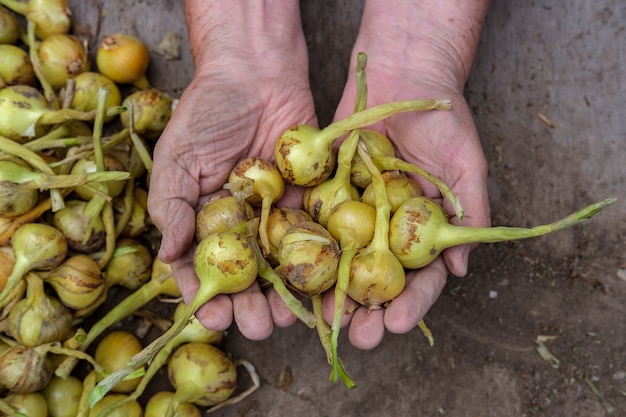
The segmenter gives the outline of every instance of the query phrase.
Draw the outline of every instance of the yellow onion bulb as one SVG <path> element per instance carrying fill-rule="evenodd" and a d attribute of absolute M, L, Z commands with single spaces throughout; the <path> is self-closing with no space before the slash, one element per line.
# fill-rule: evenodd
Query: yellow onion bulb
<path fill-rule="evenodd" d="M 190 402 L 200 406 L 209 406 L 218 404 L 228 399 L 233 393 L 237 385 L 237 375 L 236 368 L 232 360 L 220 349 L 210 344 L 198 342 L 191 342 L 179 346 L 171 355 L 168 366 L 168 376 L 176 391 L 171 406 L 178 408 L 179 403 Z"/>
<path fill-rule="evenodd" d="M 51 342 L 62 342 L 70 331 L 72 327 L 73 318 L 71 312 L 55 297 L 45 293 L 42 279 L 34 273 L 29 273 L 26 278 L 27 282 L 27 296 L 15 304 L 10 311 L 8 321 L 8 329 L 13 338 L 23 345 L 32 347 Z"/>
<path fill-rule="evenodd" d="M 312 221 L 295 223 L 288 229 L 281 240 L 278 253 L 279 265 L 276 269 L 278 273 L 292 285 L 296 290 L 309 295 L 319 294 L 327 290 L 335 284 L 337 277 L 337 271 L 340 255 L 340 248 L 338 243 L 324 227 Z"/>
<path fill-rule="evenodd" d="M 91 305 L 100 300 L 102 294 L 106 289 L 104 277 L 97 262 L 87 255 L 81 254 L 77 254 L 68 258 L 59 266 L 50 272 L 44 279 L 45 282 L 53 287 L 59 299 L 65 306 L 75 310 L 79 310 L 90 307 Z"/>
<path fill-rule="evenodd" d="M 125 365 L 136 354 L 142 350 L 142 345 L 139 339 L 133 334 L 127 331 L 117 330 L 119 331 L 113 331 L 104 336 L 97 346 L 94 355 L 94 359 L 107 372 L 112 372 Z M 121 381 L 113 387 L 112 391 L 116 393 L 128 393 L 134 391 L 141 380 L 141 376 L 133 378 L 125 379 Z M 98 379 L 101 380 L 102 376 L 98 375 Z"/>
<path fill-rule="evenodd" d="M 19 163 L 8 160 L 6 161 L 0 161 L 0 217 L 15 217 L 27 213 L 37 204 L 39 196 L 39 190 L 24 185 L 29 180 L 24 176 L 33 172 L 30 168 Z"/>
<path fill-rule="evenodd" d="M 71 26 L 71 11 L 67 0 L 28 0 L 28 11 L 25 15 L 28 20 L 35 22 L 36 26 L 35 33 L 39 38 L 44 39 L 55 34 L 68 33 Z"/>
<path fill-rule="evenodd" d="M 32 137 L 36 137 L 42 135 L 48 130 L 47 126 L 36 124 L 42 114 L 49 111 L 48 103 L 43 94 L 36 87 L 25 85 L 13 85 L 0 89 L 0 135 L 21 143 L 28 141 Z"/>
<path fill-rule="evenodd" d="M 38 49 L 41 65 L 41 70 L 44 77 L 55 90 L 65 86 L 67 80 L 73 78 L 77 75 L 88 70 L 90 65 L 86 49 L 82 42 L 75 36 L 63 33 L 53 35 L 43 39 L 39 45 Z"/>
<path fill-rule="evenodd" d="M 13 45 L 19 40 L 21 33 L 21 29 L 20 25 L 18 21 L 12 13 L 2 6 L 0 6 L 0 44 L 9 44 Z"/>
<path fill-rule="evenodd" d="M 89 412 L 88 417 L 96 417 L 101 416 L 104 411 L 113 407 L 110 412 L 107 412 L 106 416 L 111 417 L 143 417 L 144 415 L 142 407 L 138 401 L 134 400 L 128 400 L 128 395 L 117 393 L 112 393 L 105 396 L 90 409 Z M 115 406 L 119 404 L 116 408 Z"/>
<path fill-rule="evenodd" d="M 171 118 L 172 112 L 172 107 L 174 102 L 173 98 L 166 93 L 153 88 L 140 90 L 131 94 L 124 99 L 122 105 L 128 108 L 132 106 L 133 118 L 133 129 L 140 136 L 149 140 L 154 140 L 158 138 Z M 125 128 L 130 128 L 130 112 L 126 111 L 120 115 L 120 121 Z"/>
<path fill-rule="evenodd" d="M 115 34 L 104 36 L 96 53 L 96 61 L 99 72 L 108 77 L 116 83 L 125 84 L 132 84 L 142 89 L 150 88 L 146 76 L 146 72 L 150 62 L 149 50 L 142 40 L 136 37 L 125 33 L 115 33 Z"/>
<path fill-rule="evenodd" d="M 107 264 L 104 271 L 105 275 L 106 284 L 109 288 L 114 285 L 121 285 L 132 290 L 135 290 L 145 283 L 150 280 L 153 262 L 153 257 L 148 248 L 143 244 L 135 239 L 125 238 L 120 238 L 116 244 L 116 249 L 114 254 Z"/>
<path fill-rule="evenodd" d="M 46 352 L 42 352 L 40 347 L 29 347 L 17 344 L 5 351 L 0 357 L 0 385 L 8 388 L 10 393 L 24 394 L 37 392 L 46 386 L 52 378 L 52 366 Z"/>
<path fill-rule="evenodd" d="M 114 180 L 116 181 L 98 182 L 92 182 L 87 185 L 82 185 L 75 188 L 75 193 L 84 200 L 88 201 L 96 194 L 94 189 L 104 192 L 112 198 L 116 197 L 123 192 L 126 184 L 126 180 Z M 71 174 L 87 174 L 97 172 L 97 164 L 94 156 L 78 160 L 74 163 L 70 171 Z M 108 152 L 103 155 L 105 171 L 124 171 L 124 165 Z M 103 184 L 106 184 L 106 190 L 104 189 Z"/>
<path fill-rule="evenodd" d="M 268 257 L 270 261 L 275 264 L 278 264 L 278 251 L 280 244 L 280 242 L 288 229 L 296 223 L 307 221 L 312 221 L 312 217 L 304 210 L 288 207 L 277 207 L 279 208 L 274 208 L 268 217 L 268 226 L 267 228 L 270 253 Z"/>
<path fill-rule="evenodd" d="M 41 393 L 35 392 L 22 394 L 9 394 L 3 399 L 5 403 L 14 409 L 17 415 L 32 417 L 49 417 L 48 409 L 45 398 L 43 397 Z"/>
<path fill-rule="evenodd" d="M 385 171 L 382 174 L 384 180 L 388 198 L 391 205 L 391 213 L 393 214 L 400 205 L 411 198 L 423 195 L 423 191 L 420 185 L 415 181 L 403 173 L 396 171 Z M 374 187 L 372 183 L 362 192 L 361 201 L 373 207 L 376 207 Z"/>
<path fill-rule="evenodd" d="M 342 249 L 347 248 L 357 249 L 367 246 L 372 240 L 374 235 L 376 214 L 376 208 L 356 200 L 347 200 L 333 207 L 328 217 L 327 229 L 332 236 L 339 241 Z"/>
<path fill-rule="evenodd" d="M 73 376 L 69 376 L 65 378 L 54 376 L 46 386 L 40 392 L 43 396 L 47 405 L 50 417 L 74 417 L 78 415 L 79 404 L 83 389 L 83 384 L 81 380 Z"/>
<path fill-rule="evenodd" d="M 101 216 L 90 217 L 84 212 L 87 204 L 84 200 L 67 200 L 64 208 L 54 213 L 53 218 L 53 222 L 55 227 L 62 232 L 66 239 L 69 248 L 77 252 L 88 254 L 95 252 L 102 248 L 105 243 L 106 234 L 104 224 Z"/>
<path fill-rule="evenodd" d="M 0 44 L 0 86 L 11 85 L 34 85 L 36 78 L 32 63 L 28 54 L 25 50 L 16 46 L 8 44 Z"/>
<path fill-rule="evenodd" d="M 359 137 L 360 142 L 364 143 L 370 154 L 375 155 L 395 156 L 395 148 L 392 142 L 384 135 L 374 130 L 368 129 L 361 129 Z M 356 152 L 351 163 L 351 182 L 357 187 L 365 189 L 371 182 L 372 178 L 370 173 L 358 152 Z M 372 161 L 378 170 L 383 172 L 383 167 L 375 157 Z"/>
<path fill-rule="evenodd" d="M 369 309 L 376 309 L 381 308 L 388 302 L 392 300 L 396 297 L 403 291 L 405 284 L 405 275 L 404 268 L 400 262 L 390 251 L 378 250 L 373 251 L 361 250 L 352 261 L 350 271 L 350 280 L 347 293 L 355 301 Z"/>
<path fill-rule="evenodd" d="M 88 112 L 97 109 L 98 101 L 98 92 L 100 88 L 106 88 L 109 94 L 107 98 L 106 107 L 112 107 L 121 105 L 121 93 L 117 85 L 109 78 L 99 73 L 91 71 L 85 71 L 75 76 L 73 79 L 75 83 L 74 92 L 71 108 L 76 110 Z M 61 94 L 63 99 L 66 90 L 62 89 Z M 105 120 L 109 121 L 115 116 L 110 116 Z"/>
<path fill-rule="evenodd" d="M 232 195 L 230 196 L 218 196 L 204 203 L 196 215 L 195 230 L 195 237 L 198 243 L 211 234 L 218 232 L 232 231 L 239 232 L 245 231 L 247 223 L 250 219 L 254 218 L 255 213 L 251 205 L 245 201 L 239 201 Z"/>
<path fill-rule="evenodd" d="M 175 393 L 168 391 L 161 391 L 152 395 L 148 400 L 145 406 L 144 417 L 162 417 L 166 415 L 168 409 L 173 401 Z M 200 417 L 202 415 L 197 407 L 191 403 L 186 402 L 179 405 L 174 416 L 177 417 Z"/>

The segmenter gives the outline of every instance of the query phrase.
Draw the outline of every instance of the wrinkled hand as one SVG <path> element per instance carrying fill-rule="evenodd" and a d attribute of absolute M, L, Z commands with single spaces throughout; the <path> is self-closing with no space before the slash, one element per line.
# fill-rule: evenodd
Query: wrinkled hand
<path fill-rule="evenodd" d="M 159 256 L 165 263 L 171 263 L 176 281 L 187 303 L 197 292 L 199 281 L 193 270 L 193 257 L 196 210 L 227 182 L 230 171 L 238 161 L 248 156 L 257 156 L 272 160 L 275 141 L 279 134 L 296 123 L 316 124 L 313 102 L 309 87 L 305 56 L 299 61 L 292 56 L 284 72 L 276 65 L 266 76 L 260 76 L 258 68 L 247 71 L 240 67 L 231 67 L 224 73 L 210 73 L 196 76 L 182 95 L 169 123 L 156 145 L 148 204 L 150 215 L 163 235 Z M 243 335 L 251 339 L 263 339 L 270 335 L 273 325 L 290 325 L 295 319 L 273 293 L 268 296 L 277 307 L 272 310 L 266 297 L 260 290 L 256 283 L 249 290 L 231 296 L 219 295 L 200 309 L 195 316 L 209 329 L 222 330 L 228 328 L 234 319 Z M 284 201 L 290 201 L 287 190 Z"/>
<path fill-rule="evenodd" d="M 465 212 L 462 225 L 485 226 L 490 224 L 487 191 L 487 178 L 486 163 L 469 107 L 462 95 L 462 88 L 436 75 L 424 74 L 421 81 L 406 81 L 415 79 L 415 75 L 403 74 L 403 68 L 391 68 L 376 60 L 376 55 L 370 55 L 367 71 L 368 93 L 367 107 L 387 102 L 410 99 L 437 98 L 446 98 L 452 101 L 451 111 L 412 112 L 396 115 L 377 124 L 373 128 L 383 133 L 394 142 L 399 157 L 413 163 L 440 178 L 460 200 Z M 406 333 L 415 327 L 434 303 L 444 287 L 449 272 L 459 277 L 466 274 L 470 245 L 464 245 L 445 250 L 442 256 L 429 266 L 417 271 L 408 271 L 406 286 L 403 292 L 384 309 L 368 311 L 365 307 L 360 307 L 343 318 L 342 324 L 349 327 L 349 340 L 355 347 L 370 350 L 382 341 L 386 330 L 393 333 Z M 354 79 L 350 78 L 336 113 L 336 120 L 353 113 L 355 92 Z M 421 177 L 413 175 L 424 189 L 424 194 L 441 202 L 441 195 L 436 187 Z M 324 306 L 326 320 L 332 321 L 334 297 L 332 289 L 325 295 Z M 443 204 L 453 223 L 460 224 L 449 202 L 444 200 Z"/>

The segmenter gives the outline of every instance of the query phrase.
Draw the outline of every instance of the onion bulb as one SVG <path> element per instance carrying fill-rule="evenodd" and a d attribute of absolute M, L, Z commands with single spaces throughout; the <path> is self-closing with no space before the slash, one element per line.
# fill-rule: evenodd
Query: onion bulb
<path fill-rule="evenodd" d="M 123 100 L 122 105 L 128 108 L 132 106 L 133 120 L 133 128 L 136 133 L 142 137 L 150 140 L 154 140 L 158 138 L 171 118 L 174 99 L 164 92 L 152 88 L 137 91 L 129 95 Z M 125 112 L 120 115 L 120 121 L 125 128 L 130 128 L 130 112 Z"/>
<path fill-rule="evenodd" d="M 67 252 L 67 243 L 62 233 L 57 229 L 49 225 L 37 223 L 29 223 L 20 226 L 15 232 L 12 238 L 11 243 L 16 261 L 11 276 L 7 279 L 7 284 L 0 294 L 0 303 L 4 300 L 19 283 L 24 275 L 29 271 L 34 270 L 47 270 L 52 269 L 59 265 L 66 258 Z"/>
<path fill-rule="evenodd" d="M 292 286 L 298 291 L 308 295 L 320 294 L 335 284 L 340 253 L 340 248 L 338 243 L 325 228 L 314 222 L 301 222 L 293 225 L 285 232 L 279 247 L 279 265 L 275 270 Z"/>
<path fill-rule="evenodd" d="M 144 417 L 162 417 L 166 415 L 168 409 L 174 398 L 175 393 L 168 391 L 161 391 L 152 395 L 148 400 L 145 406 Z M 175 417 L 201 417 L 201 413 L 195 405 L 191 403 L 181 403 L 176 411 L 173 415 Z"/>
<path fill-rule="evenodd" d="M 100 88 L 106 88 L 109 93 L 107 99 L 107 107 L 113 107 L 121 105 L 122 100 L 120 91 L 116 84 L 110 79 L 104 75 L 93 71 L 85 71 L 75 76 L 73 79 L 75 83 L 73 97 L 71 104 L 71 108 L 80 111 L 89 112 L 97 109 L 98 99 L 98 92 Z M 63 98 L 66 93 L 65 89 L 61 89 L 61 95 Z M 114 116 L 105 117 L 105 121 L 110 121 Z"/>
<path fill-rule="evenodd" d="M 41 391 L 47 405 L 49 413 L 49 417 L 76 417 L 78 412 L 78 407 L 83 389 L 83 384 L 81 380 L 73 376 L 69 376 L 65 378 L 54 376 L 46 386 Z"/>
<path fill-rule="evenodd" d="M 15 410 L 15 415 L 33 417 L 49 417 L 48 409 L 45 398 L 38 392 L 31 392 L 33 393 L 19 394 L 10 394 L 4 398 L 4 402 Z"/>
<path fill-rule="evenodd" d="M 181 403 L 190 402 L 200 406 L 209 406 L 218 404 L 228 399 L 233 393 L 237 385 L 237 377 L 236 368 L 232 360 L 218 348 L 210 344 L 197 342 L 191 342 L 178 347 L 171 356 L 168 366 L 168 376 L 175 389 L 174 398 L 166 415 L 172 416 Z"/>
<path fill-rule="evenodd" d="M 34 85 L 36 78 L 34 70 L 29 56 L 27 52 L 17 46 L 11 45 L 0 44 L 0 87 L 8 85 Z"/>
<path fill-rule="evenodd" d="M 26 297 L 16 303 L 10 311 L 8 321 L 9 332 L 15 340 L 25 346 L 33 347 L 46 343 L 63 341 L 71 330 L 73 318 L 71 313 L 56 297 L 47 295 L 44 290 L 43 280 L 33 272 L 26 275 L 27 287 Z"/>
<path fill-rule="evenodd" d="M 267 227 L 270 252 L 268 259 L 275 267 L 278 263 L 278 249 L 280 245 L 280 242 L 288 228 L 299 222 L 306 221 L 312 221 L 312 218 L 306 211 L 289 207 L 279 207 L 272 210 L 268 217 L 268 227 Z"/>
<path fill-rule="evenodd" d="M 104 397 L 104 398 L 89 411 L 88 417 L 98 417 L 106 410 L 110 408 L 113 410 L 107 414 L 107 417 L 143 417 L 144 415 L 141 405 L 136 401 L 124 402 L 128 395 L 118 393 L 114 393 Z M 115 408 L 116 404 L 124 403 L 120 406 Z"/>
<path fill-rule="evenodd" d="M 354 129 L 373 124 L 394 114 L 407 111 L 446 110 L 450 109 L 450 101 L 439 99 L 427 99 L 396 102 L 379 105 L 353 114 L 342 120 L 337 121 L 322 129 L 308 125 L 297 125 L 287 130 L 277 139 L 274 154 L 277 166 L 285 180 L 295 185 L 310 186 L 316 185 L 324 181 L 333 173 L 336 157 L 332 147 L 335 141 L 344 134 Z"/>
<path fill-rule="evenodd" d="M 203 204 L 201 208 L 196 215 L 195 228 L 195 238 L 198 243 L 209 235 L 218 232 L 230 231 L 233 232 L 244 232 L 250 219 L 254 218 L 255 213 L 251 205 L 245 201 L 238 201 L 238 199 L 232 196 L 217 196 Z"/>
<path fill-rule="evenodd" d="M 41 64 L 41 71 L 46 81 L 56 90 L 66 85 L 68 79 L 72 79 L 77 75 L 88 70 L 90 65 L 86 48 L 80 40 L 72 35 L 63 33 L 50 36 L 42 40 L 38 47 L 38 53 Z"/>
<path fill-rule="evenodd" d="M 424 267 L 434 261 L 444 249 L 459 245 L 470 243 L 489 243 L 516 240 L 540 236 L 573 226 L 593 216 L 617 200 L 613 197 L 590 205 L 555 222 L 530 228 L 508 227 L 473 227 L 452 225 L 442 207 L 434 201 L 426 197 L 414 197 L 401 205 L 392 217 L 390 222 L 389 241 L 391 250 L 406 268 L 415 269 Z"/>
<path fill-rule="evenodd" d="M 23 394 L 37 392 L 46 386 L 52 378 L 52 366 L 47 354 L 46 346 L 29 347 L 17 344 L 5 351 L 0 357 L 0 385 L 9 389 L 9 392 Z"/>
<path fill-rule="evenodd" d="M 151 276 L 151 270 L 153 262 L 153 257 L 148 248 L 143 244 L 137 240 L 128 238 L 122 238 L 117 241 L 115 251 L 112 257 L 107 264 L 104 271 L 106 283 L 108 287 L 115 285 L 121 285 L 132 290 L 136 290 L 149 280 Z"/>
<path fill-rule="evenodd" d="M 100 335 L 112 326 L 142 307 L 155 298 L 160 295 L 164 295 L 172 297 L 182 297 L 174 279 L 172 270 L 170 265 L 162 262 L 159 258 L 155 258 L 153 263 L 150 281 L 142 285 L 132 293 L 120 301 L 102 317 L 91 326 L 87 334 L 81 337 L 81 344 L 75 348 L 81 351 L 85 351 Z M 74 358 L 68 357 L 58 367 L 56 374 L 63 377 L 68 376 L 72 371 L 77 362 Z"/>
<path fill-rule="evenodd" d="M 87 211 L 88 204 L 82 200 L 69 200 L 65 202 L 65 208 L 54 213 L 53 218 L 53 222 L 55 227 L 62 232 L 66 239 L 69 248 L 80 253 L 89 254 L 97 251 L 104 246 L 106 234 L 102 217 L 98 215 L 92 217 Z"/>
<path fill-rule="evenodd" d="M 36 27 L 35 33 L 39 38 L 44 39 L 55 34 L 64 33 L 68 33 L 71 26 L 71 11 L 67 0 L 30 0 L 23 2 L 16 0 L 2 0 L 1 4 L 14 11 L 25 16 L 26 19 L 35 23 Z"/>
<path fill-rule="evenodd" d="M 146 45 L 138 37 L 123 33 L 117 33 L 103 37 L 96 54 L 96 61 L 99 72 L 103 74 L 115 82 L 122 84 L 132 84 L 141 89 L 145 89 L 150 88 L 146 73 L 150 60 L 149 51 Z"/>
<path fill-rule="evenodd" d="M 200 281 L 200 285 L 196 294 L 187 307 L 179 320 L 175 321 L 169 329 L 145 348 L 123 367 L 112 373 L 99 383 L 89 395 L 89 404 L 95 404 L 116 384 L 139 367 L 153 359 L 160 349 L 185 328 L 191 318 L 199 308 L 218 294 L 234 294 L 245 290 L 256 281 L 258 268 L 257 259 L 253 248 L 244 235 L 230 232 L 220 232 L 209 235 L 198 244 L 194 254 L 194 269 Z"/>
<path fill-rule="evenodd" d="M 89 256 L 82 254 L 78 254 L 67 258 L 62 264 L 48 273 L 44 277 L 44 281 L 48 284 L 52 286 L 61 302 L 67 307 L 76 310 L 86 309 L 102 299 L 101 295 L 106 291 L 105 281 L 98 263 Z"/>
<path fill-rule="evenodd" d="M 40 136 L 47 131 L 47 126 L 71 120 L 95 120 L 96 112 L 85 112 L 69 109 L 51 110 L 43 94 L 35 87 L 24 85 L 14 85 L 0 89 L 0 135 L 18 142 L 24 142 L 33 137 Z M 115 107 L 107 109 L 107 116 L 118 114 L 122 109 Z"/>
<path fill-rule="evenodd" d="M 359 134 L 359 141 L 365 144 L 368 151 L 371 155 L 386 155 L 391 157 L 395 157 L 395 148 L 392 142 L 384 135 L 377 131 L 369 129 L 362 129 Z M 371 175 L 358 153 L 354 154 L 351 164 L 351 182 L 358 187 L 364 189 L 371 184 Z M 384 171 L 384 166 L 373 160 L 374 164 L 379 171 Z"/>
<path fill-rule="evenodd" d="M 261 212 L 259 228 L 259 233 L 260 245 L 262 252 L 265 256 L 269 254 L 270 250 L 267 234 L 267 220 L 273 204 L 281 198 L 284 192 L 285 186 L 282 176 L 274 164 L 261 158 L 249 157 L 237 163 L 230 173 L 228 184 L 224 186 L 240 201 L 248 201 L 252 206 L 261 206 Z"/>
<path fill-rule="evenodd" d="M 386 190 L 391 206 L 392 215 L 403 202 L 411 198 L 422 195 L 423 193 L 421 186 L 412 179 L 403 173 L 396 171 L 386 171 L 382 173 L 385 184 Z M 370 183 L 361 196 L 361 201 L 375 208 L 375 197 L 374 186 Z"/>
<path fill-rule="evenodd" d="M 133 334 L 127 331 L 113 331 L 104 336 L 97 346 L 95 351 L 94 358 L 97 363 L 101 365 L 106 372 L 112 372 L 121 367 L 136 354 L 142 350 L 142 346 L 140 340 Z M 112 388 L 112 392 L 123 393 L 128 393 L 133 391 L 140 382 L 141 376 L 127 379 L 120 382 Z"/>
<path fill-rule="evenodd" d="M 102 183 L 91 183 L 86 186 L 82 185 L 75 188 L 76 194 L 84 200 L 89 200 L 96 195 L 95 189 L 106 194 L 112 198 L 116 197 L 122 193 L 125 187 L 126 179 L 109 181 Z M 97 173 L 98 169 L 96 158 L 92 156 L 78 160 L 72 166 L 70 173 L 74 175 L 87 175 Z M 124 171 L 124 166 L 116 158 L 106 152 L 103 156 L 105 169 L 107 171 L 113 171 L 120 172 Z M 106 190 L 104 187 L 104 183 L 106 184 Z"/>
<path fill-rule="evenodd" d="M 0 6 L 0 44 L 9 44 L 13 45 L 19 40 L 21 33 L 21 28 L 19 23 L 15 16 L 2 6 Z"/>

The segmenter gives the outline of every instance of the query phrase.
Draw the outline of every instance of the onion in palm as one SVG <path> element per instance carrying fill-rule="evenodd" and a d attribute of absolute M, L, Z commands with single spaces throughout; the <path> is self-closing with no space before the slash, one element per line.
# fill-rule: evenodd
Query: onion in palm
<path fill-rule="evenodd" d="M 133 120 L 133 129 L 140 136 L 150 140 L 154 140 L 158 138 L 171 118 L 172 108 L 174 101 L 168 94 L 159 90 L 152 88 L 153 89 L 140 90 L 129 95 L 123 100 L 122 105 L 128 108 L 132 106 Z M 120 115 L 121 124 L 126 128 L 130 128 L 130 112 L 125 112 Z"/>
<path fill-rule="evenodd" d="M 392 251 L 406 268 L 415 269 L 423 267 L 429 264 L 437 258 L 441 252 L 447 248 L 468 243 L 489 243 L 516 240 L 540 236 L 573 226 L 593 216 L 606 207 L 614 203 L 617 199 L 609 198 L 590 205 L 555 222 L 530 228 L 508 227 L 472 227 L 452 225 L 441 206 L 431 199 L 424 197 L 415 197 L 403 203 L 390 220 L 389 244 Z"/>

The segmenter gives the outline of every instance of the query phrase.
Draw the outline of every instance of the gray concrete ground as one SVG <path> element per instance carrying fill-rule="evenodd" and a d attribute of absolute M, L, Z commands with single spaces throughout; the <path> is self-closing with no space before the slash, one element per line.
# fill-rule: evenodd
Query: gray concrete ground
<path fill-rule="evenodd" d="M 420 416 L 593 416 L 626 415 L 626 283 L 625 278 L 626 198 L 626 3 L 619 0 L 554 2 L 540 1 L 494 1 L 488 13 L 476 62 L 466 90 L 489 163 L 489 188 L 494 225 L 530 226 L 552 221 L 593 201 L 616 195 L 620 201 L 591 222 L 553 236 L 515 243 L 480 246 L 472 255 L 469 275 L 465 279 L 451 278 L 442 296 L 426 318 L 437 342 L 430 348 L 419 330 L 403 335 L 387 335 L 382 345 L 371 351 L 356 351 L 342 336 L 341 357 L 359 386 L 353 391 L 327 381 L 329 370 L 315 333 L 300 325 L 275 331 L 269 340 L 254 342 L 243 339 L 234 328 L 230 330 L 224 348 L 254 363 L 262 379 L 262 388 L 240 403 L 216 412 L 215 416 Z M 182 2 L 170 0 L 102 1 L 100 19 L 96 1 L 72 1 L 74 17 L 81 28 L 97 37 L 117 30 L 135 32 L 153 48 L 169 30 L 182 38 L 182 59 L 170 62 L 154 54 L 149 76 L 154 86 L 179 95 L 193 74 L 183 19 Z M 329 121 L 344 85 L 351 46 L 358 27 L 361 1 L 301 1 L 305 29 L 311 52 L 311 80 L 321 120 Z M 537 335 L 557 336 L 545 345 L 561 362 L 554 369 L 537 353 Z M 552 129 L 538 118 L 540 112 L 554 122 Z M 283 376 L 291 374 L 292 380 L 287 385 Z M 490 291 L 497 291 L 498 298 L 489 298 Z"/>

